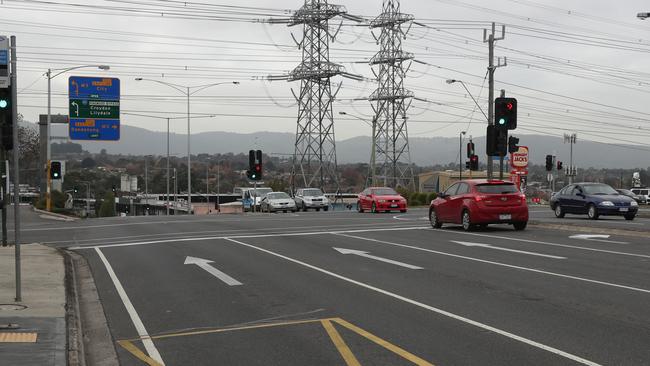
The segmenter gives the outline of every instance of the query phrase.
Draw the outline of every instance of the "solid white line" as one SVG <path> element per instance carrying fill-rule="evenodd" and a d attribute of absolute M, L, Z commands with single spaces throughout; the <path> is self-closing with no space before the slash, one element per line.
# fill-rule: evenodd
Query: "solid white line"
<path fill-rule="evenodd" d="M 585 365 L 594 366 L 600 366 L 599 364 L 555 348 L 491 326 L 423 303 L 382 289 L 338 274 L 284 255 L 230 238 L 226 238 L 231 242 L 251 248 L 286 260 L 325 274 L 330 276 L 385 295 L 453 319 L 478 327 L 529 345 L 555 354 Z"/>
<path fill-rule="evenodd" d="M 200 241 L 207 240 L 215 240 L 231 238 L 256 238 L 279 237 L 302 236 L 322 235 L 340 233 L 357 233 L 368 232 L 391 231 L 418 230 L 425 229 L 428 227 L 418 226 L 413 227 L 403 227 L 381 228 L 363 229 L 355 230 L 333 231 L 301 232 L 282 233 L 249 235 L 212 236 L 203 237 L 180 238 L 133 242 L 112 244 L 110 243 L 93 245 L 91 246 L 78 246 L 66 248 L 70 250 L 78 250 L 99 248 L 132 246 L 182 242 Z"/>
<path fill-rule="evenodd" d="M 463 245 L 469 247 L 479 247 L 511 252 L 522 254 L 537 256 L 549 258 L 554 259 L 568 259 L 565 257 L 557 256 L 539 253 L 513 249 L 495 246 L 488 244 L 477 243 L 460 241 L 451 241 L 451 242 Z"/>
<path fill-rule="evenodd" d="M 158 362 L 163 366 L 165 365 L 159 353 L 134 307 L 131 302 L 122 285 L 115 273 L 112 267 L 104 255 L 100 248 L 94 248 L 102 261 L 128 313 L 139 336 L 142 340 L 145 349 L 150 357 Z"/>
<path fill-rule="evenodd" d="M 623 285 L 590 279 L 569 275 L 568 275 L 530 268 L 507 264 L 505 263 L 497 262 L 471 257 L 444 252 L 408 245 L 374 239 L 351 235 L 343 234 L 336 234 L 342 236 L 373 242 L 412 249 L 447 256 L 469 260 L 489 264 L 500 266 L 548 275 L 565 278 L 619 288 L 646 293 L 650 293 L 650 290 Z"/>
<path fill-rule="evenodd" d="M 501 236 L 485 234 L 464 232 L 465 231 L 455 231 L 453 232 L 445 230 L 439 229 L 433 229 L 431 230 L 447 233 L 459 234 L 475 236 L 492 238 L 499 239 L 504 239 L 510 241 L 516 241 L 537 244 L 552 246 L 569 248 L 582 250 L 589 251 L 599 252 L 619 255 L 630 256 L 650 259 L 650 255 L 647 255 L 631 253 L 616 251 L 586 247 L 555 243 L 545 242 L 541 241 Z"/>

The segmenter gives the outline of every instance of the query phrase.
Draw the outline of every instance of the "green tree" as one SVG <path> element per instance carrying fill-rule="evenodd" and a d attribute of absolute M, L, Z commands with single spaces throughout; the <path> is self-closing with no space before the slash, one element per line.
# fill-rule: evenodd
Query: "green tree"
<path fill-rule="evenodd" d="M 113 193 L 114 192 L 107 192 L 101 205 L 99 212 L 99 217 L 110 217 L 115 216 L 115 197 Z"/>

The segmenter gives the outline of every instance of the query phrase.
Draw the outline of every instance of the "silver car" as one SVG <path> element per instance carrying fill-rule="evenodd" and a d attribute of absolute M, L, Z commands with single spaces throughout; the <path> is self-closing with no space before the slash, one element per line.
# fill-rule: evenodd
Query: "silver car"
<path fill-rule="evenodd" d="M 261 210 L 268 212 L 275 212 L 282 211 L 286 213 L 287 211 L 296 212 L 297 209 L 294 200 L 287 194 L 283 192 L 272 192 L 267 194 L 261 201 Z"/>
<path fill-rule="evenodd" d="M 318 211 L 321 209 L 328 212 L 329 204 L 329 200 L 326 198 L 321 190 L 317 188 L 303 188 L 297 190 L 294 198 L 296 205 L 299 210 L 307 211 L 308 209 L 312 208 Z"/>

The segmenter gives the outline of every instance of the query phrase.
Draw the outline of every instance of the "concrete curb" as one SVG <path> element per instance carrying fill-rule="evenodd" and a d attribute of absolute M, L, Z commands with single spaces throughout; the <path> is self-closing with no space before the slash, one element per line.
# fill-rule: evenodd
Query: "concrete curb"
<path fill-rule="evenodd" d="M 72 327 L 77 328 L 69 333 L 69 366 L 119 366 L 115 345 L 108 326 L 103 307 L 98 295 L 90 268 L 85 258 L 77 253 L 65 250 L 63 253 L 70 268 L 72 290 L 67 292 L 74 298 L 69 299 L 68 306 L 73 317 L 68 326 L 69 331 Z"/>
<path fill-rule="evenodd" d="M 59 250 L 64 259 L 65 267 L 66 312 L 66 318 L 67 352 L 68 366 L 86 366 L 84 355 L 80 318 L 78 295 L 77 291 L 78 287 L 76 279 L 76 273 L 75 266 L 71 257 L 63 250 Z"/>
<path fill-rule="evenodd" d="M 36 207 L 32 206 L 33 211 L 41 214 L 55 217 L 60 219 L 64 219 L 68 221 L 74 221 L 77 219 L 72 217 L 60 214 L 54 213 L 48 211 L 37 209 Z"/>
<path fill-rule="evenodd" d="M 604 234 L 648 238 L 650 235 L 650 231 L 644 230 L 628 229 L 624 230 L 607 228 L 590 227 L 568 224 L 554 224 L 538 222 L 532 220 L 527 223 L 529 227 L 545 228 L 550 229 L 566 231 L 581 232 L 596 234 Z"/>

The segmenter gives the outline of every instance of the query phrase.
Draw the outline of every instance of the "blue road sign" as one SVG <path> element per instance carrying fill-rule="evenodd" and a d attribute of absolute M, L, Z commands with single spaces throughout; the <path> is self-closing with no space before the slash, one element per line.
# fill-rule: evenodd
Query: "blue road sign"
<path fill-rule="evenodd" d="M 69 78 L 69 137 L 73 140 L 93 140 L 114 141 L 120 139 L 120 80 L 116 78 L 88 77 L 73 76 Z"/>

